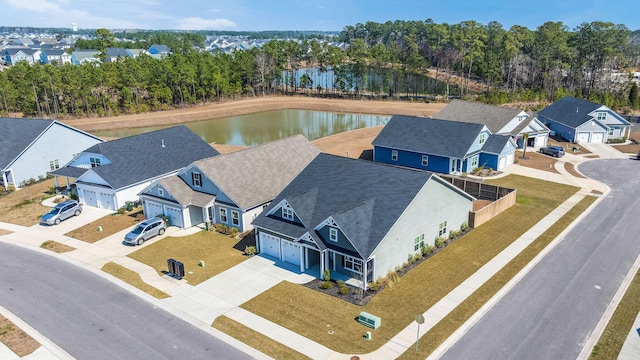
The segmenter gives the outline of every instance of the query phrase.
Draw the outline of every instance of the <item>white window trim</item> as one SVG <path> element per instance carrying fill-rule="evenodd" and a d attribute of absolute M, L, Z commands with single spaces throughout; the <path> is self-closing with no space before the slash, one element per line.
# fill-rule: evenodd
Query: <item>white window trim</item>
<path fill-rule="evenodd" d="M 422 161 L 421 159 L 422 166 L 428 166 L 428 155 L 422 155 Z"/>
<path fill-rule="evenodd" d="M 476 155 L 471 158 L 471 166 L 472 168 L 476 168 L 478 165 L 478 155 Z"/>
<path fill-rule="evenodd" d="M 485 135 L 486 135 L 485 133 L 481 133 L 479 137 L 479 144 L 482 145 L 485 141 Z"/>
<path fill-rule="evenodd" d="M 445 220 L 439 224 L 439 236 L 441 237 L 446 235 L 447 231 L 447 221 Z"/>
<path fill-rule="evenodd" d="M 100 158 L 94 157 L 90 157 L 90 165 L 93 169 L 93 167 L 97 167 L 101 166 L 101 163 Z"/>
<path fill-rule="evenodd" d="M 391 153 L 391 160 L 393 161 L 397 161 L 398 159 L 398 151 L 396 150 L 392 150 Z"/>
<path fill-rule="evenodd" d="M 414 251 L 420 251 L 424 245 L 424 234 L 422 234 L 420 235 L 415 237 L 414 240 Z"/>
<path fill-rule="evenodd" d="M 163 196 L 164 194 L 164 190 L 160 188 L 158 188 L 157 191 L 158 195 Z"/>
<path fill-rule="evenodd" d="M 596 119 L 600 121 L 605 120 L 606 120 L 607 114 L 606 112 L 597 112 Z"/>
<path fill-rule="evenodd" d="M 293 210 L 289 207 L 282 207 L 282 218 L 291 221 L 295 220 L 294 219 L 294 215 Z"/>
<path fill-rule="evenodd" d="M 197 172 L 193 172 L 192 175 L 192 184 L 193 186 L 202 187 L 202 174 Z"/>
<path fill-rule="evenodd" d="M 238 225 L 239 227 L 239 221 L 240 215 L 239 217 L 239 212 L 237 211 L 232 210 L 231 213 L 232 216 L 231 217 L 232 225 Z"/>
<path fill-rule="evenodd" d="M 362 260 L 350 256 L 344 255 L 343 256 L 343 268 L 354 272 L 358 272 L 362 271 L 362 264 L 363 266 Z M 360 270 L 356 269 L 356 266 L 360 267 Z"/>
<path fill-rule="evenodd" d="M 329 230 L 329 240 L 334 242 L 338 242 L 338 231 L 336 228 L 330 227 Z"/>
<path fill-rule="evenodd" d="M 609 128 L 608 131 L 608 136 L 613 136 L 614 134 L 615 129 L 613 128 Z"/>
<path fill-rule="evenodd" d="M 219 211 L 219 218 L 220 222 L 225 223 L 229 222 L 228 221 L 227 213 L 227 209 L 223 208 L 220 208 Z"/>

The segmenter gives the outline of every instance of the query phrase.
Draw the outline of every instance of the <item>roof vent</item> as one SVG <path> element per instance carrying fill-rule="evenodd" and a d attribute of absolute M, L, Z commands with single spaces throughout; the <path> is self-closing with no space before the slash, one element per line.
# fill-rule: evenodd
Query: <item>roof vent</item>
<path fill-rule="evenodd" d="M 165 146 L 165 143 L 163 138 L 161 141 L 161 145 L 164 149 Z"/>
<path fill-rule="evenodd" d="M 576 111 L 577 114 L 579 112 L 579 108 L 577 106 Z"/>

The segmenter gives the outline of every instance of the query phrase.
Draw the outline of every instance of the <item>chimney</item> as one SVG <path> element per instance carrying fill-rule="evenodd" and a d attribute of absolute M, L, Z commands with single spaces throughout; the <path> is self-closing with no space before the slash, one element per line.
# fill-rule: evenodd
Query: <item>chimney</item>
<path fill-rule="evenodd" d="M 165 146 L 165 143 L 163 138 L 161 141 L 161 145 L 164 149 Z"/>

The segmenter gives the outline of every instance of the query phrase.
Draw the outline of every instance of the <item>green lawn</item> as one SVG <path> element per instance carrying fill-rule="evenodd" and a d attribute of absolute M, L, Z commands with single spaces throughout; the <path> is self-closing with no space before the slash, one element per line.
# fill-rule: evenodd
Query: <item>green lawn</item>
<path fill-rule="evenodd" d="M 185 268 L 185 279 L 192 285 L 196 285 L 234 266 L 247 259 L 243 254 L 244 246 L 241 250 L 233 248 L 240 240 L 215 232 L 201 231 L 195 234 L 183 237 L 167 237 L 130 254 L 129 257 L 151 266 L 160 273 L 167 270 L 167 260 L 172 258 L 183 263 Z M 205 267 L 199 266 L 199 261 L 204 261 Z"/>
<path fill-rule="evenodd" d="M 142 279 L 139 274 L 120 265 L 112 262 L 109 262 L 103 266 L 101 270 L 112 275 L 137 288 L 159 299 L 168 298 L 169 295 L 146 283 Z"/>
<path fill-rule="evenodd" d="M 339 352 L 346 353 L 368 353 L 378 348 L 413 321 L 415 314 L 424 312 L 510 244 L 579 189 L 574 187 L 520 176 L 511 175 L 489 182 L 498 185 L 518 188 L 517 202 L 513 207 L 461 238 L 430 259 L 424 262 L 405 275 L 393 287 L 385 289 L 366 305 L 360 307 L 301 286 L 283 282 L 241 306 L 246 309 Z M 382 327 L 372 331 L 373 339 L 368 341 L 362 337 L 368 329 L 354 320 L 362 310 L 382 317 Z"/>

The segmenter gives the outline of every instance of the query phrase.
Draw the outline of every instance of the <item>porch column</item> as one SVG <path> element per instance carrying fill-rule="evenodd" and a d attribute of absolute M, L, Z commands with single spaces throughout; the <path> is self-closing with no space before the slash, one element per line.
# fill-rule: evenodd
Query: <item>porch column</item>
<path fill-rule="evenodd" d="M 67 176 L 65 179 L 66 183 L 66 187 L 65 187 L 68 192 L 71 188 L 71 185 L 70 178 Z"/>
<path fill-rule="evenodd" d="M 365 290 L 366 290 L 366 284 L 368 283 L 367 278 L 367 261 L 364 261 L 363 271 L 362 276 L 363 282 L 361 285 L 362 289 Z"/>
<path fill-rule="evenodd" d="M 325 254 L 322 250 L 320 253 L 320 257 L 319 272 L 320 272 L 319 277 L 320 279 L 324 279 L 323 275 L 323 271 L 325 267 L 325 263 L 324 265 L 325 259 Z"/>
<path fill-rule="evenodd" d="M 59 184 L 58 177 L 57 175 L 54 175 L 54 181 L 56 189 L 59 188 Z"/>
<path fill-rule="evenodd" d="M 300 262 L 300 272 L 303 273 L 305 269 L 305 264 L 306 260 L 303 254 L 305 248 L 304 246 L 300 246 L 299 254 Z"/>
<path fill-rule="evenodd" d="M 305 270 L 308 270 L 309 268 L 309 262 L 308 255 L 309 249 L 305 247 L 304 250 L 304 256 Z"/>
<path fill-rule="evenodd" d="M 336 270 L 336 257 L 334 252 L 329 253 L 331 254 L 332 262 L 332 272 L 335 272 Z"/>
<path fill-rule="evenodd" d="M 6 176 L 6 174 L 4 170 L 2 170 L 2 183 L 6 190 L 7 188 L 8 190 L 8 180 Z"/>
<path fill-rule="evenodd" d="M 203 220 L 206 224 L 207 223 L 209 222 L 208 209 L 206 206 L 204 207 L 202 207 L 202 210 Z"/>

